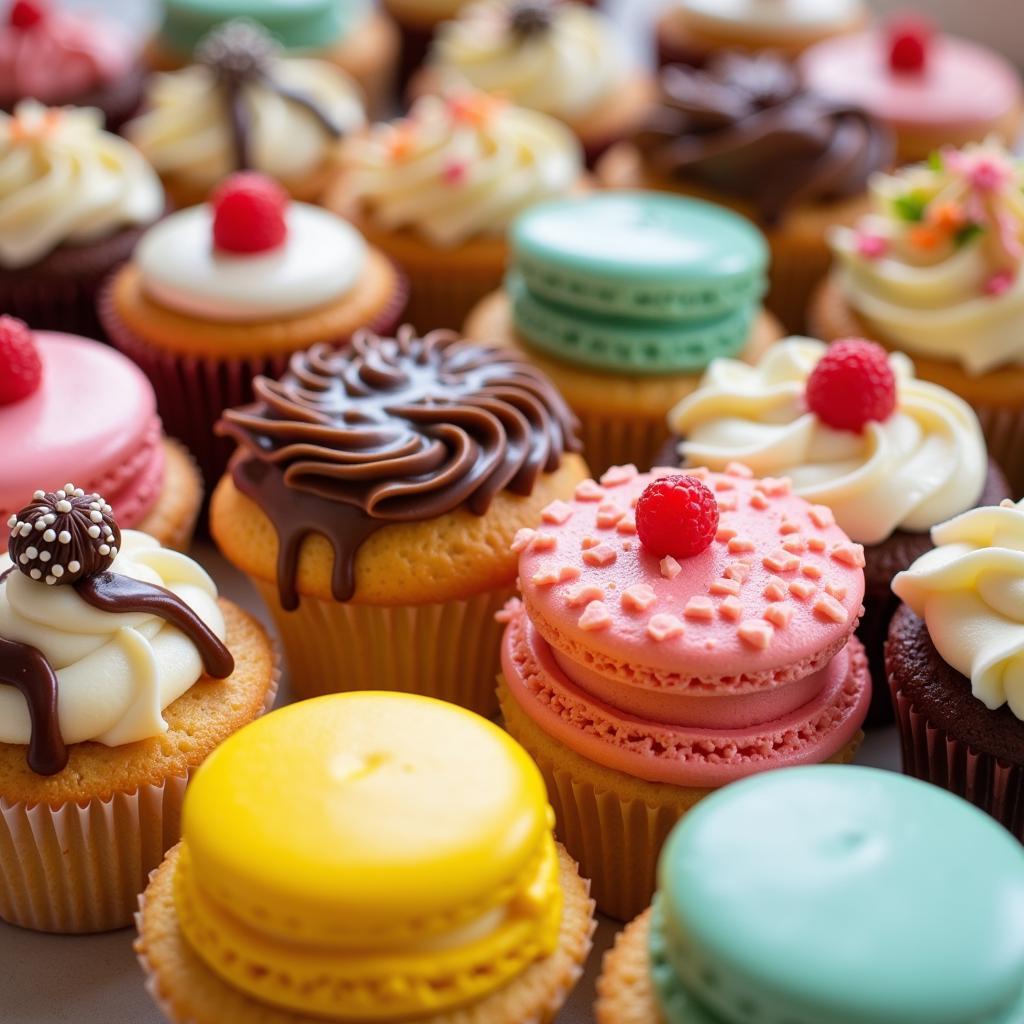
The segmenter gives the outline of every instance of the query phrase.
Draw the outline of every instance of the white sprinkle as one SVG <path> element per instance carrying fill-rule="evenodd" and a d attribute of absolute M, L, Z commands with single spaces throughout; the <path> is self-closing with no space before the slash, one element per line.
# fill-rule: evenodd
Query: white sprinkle
<path fill-rule="evenodd" d="M 56 580 L 54 576 L 48 575 L 45 580 L 46 584 L 51 586 L 55 584 Z"/>
<path fill-rule="evenodd" d="M 95 539 L 100 536 L 100 530 L 98 526 L 92 525 L 88 530 L 88 534 L 91 538 Z"/>
<path fill-rule="evenodd" d="M 104 513 L 109 515 L 113 512 L 112 507 L 108 504 L 103 504 L 102 509 Z"/>
<path fill-rule="evenodd" d="M 90 512 L 90 518 L 92 522 L 97 524 L 102 522 L 102 513 L 98 510 L 94 510 Z"/>
<path fill-rule="evenodd" d="M 51 567 L 51 572 L 53 576 L 58 578 L 64 575 L 64 569 L 62 565 L 56 564 Z"/>
<path fill-rule="evenodd" d="M 80 562 L 76 560 L 72 560 L 68 565 L 68 571 L 72 573 L 76 573 L 80 571 L 81 567 Z"/>
<path fill-rule="evenodd" d="M 51 527 L 45 530 L 43 536 L 43 540 L 46 542 L 51 543 L 55 540 L 57 536 L 55 532 Z"/>
<path fill-rule="evenodd" d="M 42 574 L 39 569 L 33 568 L 30 572 L 31 578 L 37 580 L 41 578 Z"/>
<path fill-rule="evenodd" d="M 69 482 L 64 485 L 64 489 L 66 493 L 73 494 L 75 490 L 74 484 Z"/>
<path fill-rule="evenodd" d="M 54 513 L 50 513 L 42 517 L 46 525 L 52 525 L 56 520 L 56 516 Z"/>
<path fill-rule="evenodd" d="M 98 549 L 98 553 L 103 556 L 109 555 L 111 548 L 106 544 L 101 544 Z"/>
<path fill-rule="evenodd" d="M 52 556 L 49 551 L 44 550 L 40 553 L 39 557 L 41 561 L 45 563 L 50 561 Z"/>
<path fill-rule="evenodd" d="M 45 499 L 45 492 L 41 490 L 36 490 L 33 494 L 33 500 L 38 501 Z"/>
<path fill-rule="evenodd" d="M 30 546 L 26 549 L 26 553 L 30 559 L 36 559 L 39 554 L 38 549 L 34 546 Z"/>
<path fill-rule="evenodd" d="M 21 524 L 20 532 L 22 537 L 26 537 L 31 533 L 32 529 L 31 524 L 26 522 Z"/>
<path fill-rule="evenodd" d="M 110 553 L 111 557 L 117 556 L 118 550 L 116 546 L 111 546 L 110 549 Z"/>
<path fill-rule="evenodd" d="M 71 537 L 70 533 L 66 530 L 62 530 L 57 536 L 58 541 L 62 544 L 66 544 L 70 543 Z"/>
<path fill-rule="evenodd" d="M 23 553 L 19 557 L 20 564 L 27 564 L 29 560 L 27 554 Z"/>
<path fill-rule="evenodd" d="M 12 528 L 16 526 L 18 522 L 16 515 L 11 515 L 7 522 L 7 527 Z"/>
<path fill-rule="evenodd" d="M 58 512 L 65 514 L 71 512 L 73 507 L 69 501 L 63 499 L 57 502 L 56 508 Z"/>
<path fill-rule="evenodd" d="M 46 527 L 45 516 L 44 518 L 36 520 L 34 524 L 34 529 L 39 532 L 43 531 Z"/>
<path fill-rule="evenodd" d="M 63 490 L 58 490 L 56 493 L 56 497 L 59 499 L 66 499 L 66 492 Z"/>

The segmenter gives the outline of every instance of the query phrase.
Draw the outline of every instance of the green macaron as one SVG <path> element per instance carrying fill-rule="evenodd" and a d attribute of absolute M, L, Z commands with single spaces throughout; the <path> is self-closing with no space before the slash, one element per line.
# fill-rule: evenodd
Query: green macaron
<path fill-rule="evenodd" d="M 850 766 L 817 766 L 771 771 L 725 788 L 699 804 L 677 827 L 663 851 L 651 930 L 652 981 L 668 1024 L 1018 1024 L 1024 1020 L 1024 849 L 1007 831 L 974 807 L 942 789 L 890 772 Z"/>

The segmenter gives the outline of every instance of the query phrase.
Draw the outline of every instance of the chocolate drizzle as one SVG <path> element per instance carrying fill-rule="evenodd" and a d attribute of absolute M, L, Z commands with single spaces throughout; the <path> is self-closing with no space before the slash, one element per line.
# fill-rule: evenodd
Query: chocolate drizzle
<path fill-rule="evenodd" d="M 671 65 L 662 71 L 660 104 L 634 140 L 648 168 L 668 178 L 704 184 L 753 203 L 766 225 L 776 225 L 789 209 L 801 202 L 825 202 L 862 193 L 871 174 L 889 165 L 893 153 L 892 138 L 882 125 L 857 106 L 834 102 L 803 89 L 793 68 L 773 55 L 750 56 L 725 52 L 710 59 L 703 70 Z"/>
<path fill-rule="evenodd" d="M 244 19 L 236 19 L 214 29 L 198 45 L 195 52 L 196 60 L 211 69 L 223 93 L 231 132 L 235 171 L 252 169 L 251 146 L 251 118 L 245 95 L 247 86 L 258 85 L 310 113 L 331 138 L 340 138 L 342 129 L 312 97 L 279 82 L 273 76 L 272 67 L 279 48 L 271 36 L 257 23 Z"/>
<path fill-rule="evenodd" d="M 540 474 L 558 469 L 563 452 L 580 450 L 576 420 L 551 382 L 540 372 L 510 350 L 463 341 L 455 332 L 439 329 L 421 338 L 407 325 L 392 339 L 361 331 L 343 351 L 324 344 L 292 356 L 289 371 L 278 381 L 256 377 L 254 404 L 227 412 L 216 428 L 219 434 L 232 437 L 241 449 L 231 465 L 234 484 L 261 507 L 276 528 L 279 544 L 277 573 L 280 599 L 284 609 L 297 608 L 296 576 L 301 543 L 310 532 L 323 535 L 334 549 L 332 593 L 339 602 L 351 599 L 355 588 L 355 558 L 361 544 L 386 524 L 436 518 L 462 506 L 481 516 L 499 491 L 530 495 Z"/>
<path fill-rule="evenodd" d="M 67 763 L 68 755 L 60 730 L 58 714 L 58 682 L 55 672 L 43 655 L 33 646 L 0 638 L 0 684 L 9 685 L 19 690 L 27 703 L 31 724 L 31 735 L 27 757 L 27 762 L 31 770 L 40 775 L 52 775 L 61 771 Z"/>
<path fill-rule="evenodd" d="M 517 0 L 509 6 L 507 15 L 509 31 L 517 42 L 522 43 L 549 30 L 553 22 L 554 14 L 550 0 Z"/>

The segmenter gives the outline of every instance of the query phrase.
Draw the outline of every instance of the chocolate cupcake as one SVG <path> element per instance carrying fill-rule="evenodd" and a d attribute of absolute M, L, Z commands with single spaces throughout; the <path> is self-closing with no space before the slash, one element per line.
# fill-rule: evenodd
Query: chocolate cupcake
<path fill-rule="evenodd" d="M 866 582 L 863 615 L 857 632 L 867 650 L 875 686 L 869 724 L 890 722 L 892 713 L 884 678 L 883 648 L 891 617 L 897 605 L 890 590 L 891 579 L 932 546 L 928 531 L 935 524 L 978 505 L 994 504 L 1008 496 L 1008 486 L 997 466 L 988 458 L 977 418 L 967 404 L 947 390 L 915 378 L 912 362 L 900 353 L 887 356 L 879 347 L 863 341 L 838 342 L 830 348 L 810 338 L 791 338 L 775 344 L 755 367 L 733 360 L 713 361 L 698 389 L 669 414 L 669 425 L 679 442 L 673 461 L 719 468 L 739 459 L 762 475 L 791 477 L 796 492 L 819 506 L 821 517 L 832 517 L 862 547 Z"/>
<path fill-rule="evenodd" d="M 1024 502 L 1015 504 L 1007 498 L 998 507 L 976 508 L 932 529 L 934 547 L 893 579 L 892 589 L 905 603 L 893 618 L 884 656 L 901 736 L 904 771 L 960 795 L 994 816 L 1019 838 L 1024 840 L 1024 603 L 1021 598 L 1021 581 L 1024 577 Z"/>

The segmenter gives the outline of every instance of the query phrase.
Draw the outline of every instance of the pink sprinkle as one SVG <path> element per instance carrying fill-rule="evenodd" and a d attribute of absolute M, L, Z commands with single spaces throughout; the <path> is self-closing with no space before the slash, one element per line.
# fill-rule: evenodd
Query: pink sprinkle
<path fill-rule="evenodd" d="M 529 550 L 534 551 L 542 551 L 553 550 L 557 544 L 557 540 L 554 534 L 543 532 L 537 532 L 530 541 L 529 546 Z"/>
<path fill-rule="evenodd" d="M 771 576 L 762 593 L 769 601 L 780 601 L 784 599 L 788 589 L 786 581 L 776 576 Z"/>
<path fill-rule="evenodd" d="M 728 493 L 726 494 L 716 494 L 716 501 L 720 511 L 735 511 L 739 505 L 736 493 Z"/>
<path fill-rule="evenodd" d="M 638 469 L 633 463 L 620 466 L 611 466 L 600 478 L 600 483 L 607 487 L 612 487 L 621 485 L 630 482 L 638 476 Z"/>
<path fill-rule="evenodd" d="M 737 560 L 727 564 L 723 571 L 723 575 L 728 578 L 742 583 L 747 579 L 752 565 L 747 561 L 741 560 Z"/>
<path fill-rule="evenodd" d="M 831 551 L 831 557 L 843 564 L 856 568 L 862 568 L 866 565 L 863 545 L 852 543 L 845 543 L 834 546 Z"/>
<path fill-rule="evenodd" d="M 847 587 L 843 585 L 833 582 L 829 582 L 824 588 L 826 593 L 840 601 L 842 601 L 847 596 Z"/>
<path fill-rule="evenodd" d="M 709 587 L 710 593 L 718 595 L 739 595 L 741 588 L 740 581 L 728 578 L 721 578 L 713 581 Z"/>
<path fill-rule="evenodd" d="M 822 529 L 829 527 L 835 524 L 835 519 L 832 510 L 826 506 L 822 505 L 812 505 L 808 513 L 811 520 L 816 526 Z"/>
<path fill-rule="evenodd" d="M 601 540 L 591 535 L 585 535 L 581 541 L 581 547 L 584 551 L 597 546 L 601 543 Z"/>
<path fill-rule="evenodd" d="M 788 588 L 790 593 L 801 600 L 806 600 L 816 589 L 815 584 L 806 579 L 795 579 L 789 582 Z"/>
<path fill-rule="evenodd" d="M 732 461 L 725 466 L 725 474 L 747 479 L 753 478 L 753 471 L 746 465 L 737 461 Z"/>
<path fill-rule="evenodd" d="M 633 546 L 633 541 L 629 540 L 624 540 L 622 543 L 622 547 L 624 551 L 628 552 L 632 550 Z"/>
<path fill-rule="evenodd" d="M 971 186 L 980 191 L 993 191 L 1012 179 L 1013 172 L 1004 161 L 985 156 L 979 156 L 967 170 L 967 177 Z"/>
<path fill-rule="evenodd" d="M 634 516 L 630 515 L 626 515 L 616 524 L 616 531 L 621 534 L 630 535 L 636 534 L 637 530 Z"/>
<path fill-rule="evenodd" d="M 613 502 L 605 501 L 599 507 L 597 512 L 596 521 L 598 528 L 606 529 L 614 527 L 625 515 L 625 511 Z"/>
<path fill-rule="evenodd" d="M 704 621 L 711 621 L 714 616 L 714 604 L 708 597 L 694 596 L 689 599 L 684 608 L 685 618 Z"/>
<path fill-rule="evenodd" d="M 661 641 L 682 635 L 684 631 L 684 625 L 676 616 L 666 613 L 658 613 L 649 620 L 646 629 L 647 634 L 656 641 Z"/>
<path fill-rule="evenodd" d="M 775 602 L 768 605 L 765 609 L 764 614 L 764 618 L 778 628 L 785 628 L 791 620 L 794 610 L 791 605 L 781 602 Z"/>
<path fill-rule="evenodd" d="M 856 239 L 856 250 L 859 255 L 869 260 L 875 260 L 886 254 L 888 247 L 888 242 L 884 237 L 866 232 L 858 232 Z"/>
<path fill-rule="evenodd" d="M 520 599 L 512 597 L 508 600 L 503 607 L 495 615 L 495 621 L 499 623 L 507 623 L 518 616 L 522 608 L 522 603 Z"/>
<path fill-rule="evenodd" d="M 762 561 L 765 568 L 773 572 L 787 572 L 796 570 L 799 565 L 799 560 L 795 555 L 783 550 L 776 550 L 764 556 Z"/>
<path fill-rule="evenodd" d="M 608 628 L 612 623 L 612 616 L 603 601 L 593 600 L 585 608 L 578 621 L 578 626 L 584 631 L 596 631 Z"/>
<path fill-rule="evenodd" d="M 744 609 L 741 601 L 735 596 L 727 596 L 719 605 L 719 612 L 722 617 L 730 621 L 739 621 L 742 617 Z"/>
<path fill-rule="evenodd" d="M 617 557 L 617 552 L 612 546 L 603 542 L 596 546 L 588 549 L 583 553 L 583 559 L 588 565 L 601 567 L 606 566 L 614 562 Z"/>
<path fill-rule="evenodd" d="M 511 551 L 515 553 L 523 551 L 529 544 L 536 534 L 535 530 L 528 528 L 520 528 L 516 533 L 511 545 Z"/>
<path fill-rule="evenodd" d="M 805 552 L 807 548 L 807 543 L 802 536 L 796 535 L 788 535 L 782 542 L 781 546 L 783 550 L 795 554 L 801 554 Z"/>
<path fill-rule="evenodd" d="M 601 587 L 593 584 L 578 584 L 568 590 L 565 596 L 566 602 L 570 607 L 576 607 L 603 598 L 604 593 Z"/>
<path fill-rule="evenodd" d="M 536 586 L 541 587 L 551 586 L 559 581 L 559 573 L 556 568 L 550 567 L 537 572 L 531 576 L 531 583 Z"/>
<path fill-rule="evenodd" d="M 820 594 L 814 605 L 814 611 L 823 618 L 838 623 L 845 623 L 848 619 L 848 614 L 845 608 L 831 596 L 826 594 Z"/>
<path fill-rule="evenodd" d="M 734 482 L 723 477 L 718 477 L 715 482 L 714 487 L 715 492 L 721 492 L 730 491 L 735 488 Z"/>
<path fill-rule="evenodd" d="M 706 650 L 711 651 L 715 649 L 717 645 L 717 642 L 715 638 L 709 638 L 705 641 L 704 645 Z"/>
<path fill-rule="evenodd" d="M 653 479 L 660 479 L 673 476 L 682 475 L 685 471 L 678 467 L 658 466 L 650 469 L 650 474 Z M 690 475 L 697 475 L 698 470 L 686 470 L 685 472 Z"/>
<path fill-rule="evenodd" d="M 731 527 L 720 523 L 716 533 L 716 540 L 720 542 L 726 542 L 736 537 L 738 531 Z"/>
<path fill-rule="evenodd" d="M 789 477 L 773 478 L 775 477 L 765 477 L 760 480 L 759 485 L 764 492 L 771 497 L 778 497 L 787 495 L 791 492 L 792 482 Z"/>
<path fill-rule="evenodd" d="M 641 612 L 650 607 L 656 600 L 656 594 L 649 585 L 640 583 L 629 587 L 621 594 L 621 605 L 627 610 Z"/>
<path fill-rule="evenodd" d="M 750 498 L 750 506 L 757 510 L 766 510 L 769 506 L 769 502 L 767 496 L 761 491 L 755 489 Z"/>
<path fill-rule="evenodd" d="M 560 566 L 558 572 L 559 582 L 565 582 L 578 579 L 582 574 L 582 569 L 577 565 L 567 563 Z"/>
<path fill-rule="evenodd" d="M 561 500 L 555 500 L 548 505 L 543 509 L 541 514 L 543 521 L 551 524 L 560 525 L 564 524 L 573 514 L 572 506 Z"/>
<path fill-rule="evenodd" d="M 592 479 L 588 479 L 579 483 L 575 489 L 575 498 L 579 501 L 589 502 L 592 501 L 599 501 L 604 497 L 605 493 L 603 489 Z"/>
<path fill-rule="evenodd" d="M 813 580 L 820 580 L 823 575 L 823 569 L 818 563 L 804 561 L 801 565 L 800 568 L 803 575 Z"/>
<path fill-rule="evenodd" d="M 1015 276 L 1014 272 L 1008 269 L 1002 269 L 989 276 L 984 283 L 983 290 L 986 295 L 992 297 L 998 297 L 1006 293 L 1012 286 L 1015 280 Z"/>
<path fill-rule="evenodd" d="M 817 535 L 813 535 L 807 540 L 809 550 L 816 552 L 823 552 L 826 548 L 826 543 L 823 537 Z"/>
<path fill-rule="evenodd" d="M 798 523 L 788 518 L 784 518 L 781 523 L 779 529 L 780 534 L 786 535 L 799 532 L 801 528 Z"/>
<path fill-rule="evenodd" d="M 681 571 L 681 567 L 678 561 L 671 556 L 666 556 L 660 560 L 659 566 L 662 577 L 671 580 L 678 576 Z"/>
<path fill-rule="evenodd" d="M 767 649 L 772 639 L 774 631 L 773 627 L 767 622 L 759 620 L 746 620 L 738 626 L 737 633 L 741 640 L 756 649 Z"/>
<path fill-rule="evenodd" d="M 469 169 L 469 164 L 464 160 L 451 159 L 446 162 L 442 170 L 441 175 L 443 182 L 448 185 L 455 186 L 463 184 L 468 179 Z"/>
<path fill-rule="evenodd" d="M 749 538 L 738 536 L 733 536 L 728 542 L 728 551 L 732 554 L 755 551 L 755 546 L 754 541 Z"/>

